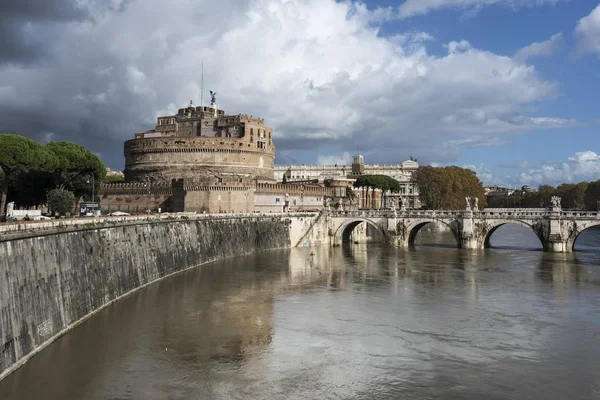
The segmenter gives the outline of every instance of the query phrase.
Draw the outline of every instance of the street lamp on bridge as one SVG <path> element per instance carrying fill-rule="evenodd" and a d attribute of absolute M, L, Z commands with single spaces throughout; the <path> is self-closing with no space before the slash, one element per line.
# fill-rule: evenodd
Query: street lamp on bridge
<path fill-rule="evenodd" d="M 91 184 L 92 184 L 91 191 L 91 196 L 92 212 L 94 216 L 96 212 L 95 201 L 95 178 L 92 172 L 85 175 L 91 177 Z M 90 183 L 90 182 L 89 178 L 86 182 L 89 183 Z"/>

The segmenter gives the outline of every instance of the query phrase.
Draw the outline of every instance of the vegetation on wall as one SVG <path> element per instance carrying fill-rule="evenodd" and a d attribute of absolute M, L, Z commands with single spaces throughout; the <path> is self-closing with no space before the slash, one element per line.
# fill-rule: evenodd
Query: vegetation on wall
<path fill-rule="evenodd" d="M 466 197 L 479 198 L 478 204 L 480 209 L 486 208 L 487 204 L 484 188 L 481 182 L 474 171 L 456 166 L 442 167 L 422 166 L 413 175 L 412 179 L 419 189 L 419 197 L 421 202 L 422 208 L 437 210 L 445 209 L 450 210 L 461 210 L 466 208 Z"/>

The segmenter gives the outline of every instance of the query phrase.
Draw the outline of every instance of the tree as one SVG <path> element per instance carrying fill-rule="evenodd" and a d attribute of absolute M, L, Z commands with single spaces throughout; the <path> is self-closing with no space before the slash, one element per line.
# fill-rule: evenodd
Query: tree
<path fill-rule="evenodd" d="M 598 203 L 600 200 L 600 180 L 588 183 L 584 199 L 585 206 L 587 210 L 598 210 Z"/>
<path fill-rule="evenodd" d="M 23 173 L 34 170 L 53 171 L 57 165 L 57 159 L 37 142 L 33 140 L 20 135 L 12 134 L 0 134 L 0 167 L 4 173 L 5 177 L 2 187 L 2 194 L 0 204 L 0 215 L 5 215 L 6 204 L 9 188 L 9 182 L 15 178 L 16 174 Z"/>
<path fill-rule="evenodd" d="M 588 185 L 587 181 L 575 184 L 563 184 L 559 185 L 556 189 L 556 195 L 562 198 L 562 208 L 570 208 L 581 209 L 585 208 L 585 195 Z"/>
<path fill-rule="evenodd" d="M 375 189 L 379 189 L 384 193 L 391 190 L 391 191 L 396 193 L 400 191 L 400 186 L 399 182 L 392 178 L 386 175 L 360 175 L 356 180 L 353 186 L 359 188 L 366 188 L 367 190 L 366 198 L 368 201 L 365 207 L 372 207 L 374 201 Z M 369 197 L 369 190 L 371 194 Z"/>
<path fill-rule="evenodd" d="M 55 174 L 56 180 L 56 187 L 60 189 L 66 189 L 72 192 L 75 196 L 77 203 L 84 195 L 89 193 L 91 198 L 92 186 L 92 181 L 94 185 L 94 192 L 98 193 L 102 181 L 106 175 L 106 167 L 98 157 L 83 146 L 70 142 L 50 142 L 45 146 L 49 151 L 55 155 L 58 161 L 58 167 Z M 89 178 L 92 174 L 93 179 Z"/>
<path fill-rule="evenodd" d="M 116 175 L 112 175 L 108 176 L 108 175 L 102 179 L 102 183 L 123 183 L 124 181 L 124 177 L 122 176 Z"/>
<path fill-rule="evenodd" d="M 283 182 L 281 183 L 286 184 L 287 184 L 287 176 L 285 173 L 283 176 Z"/>
<path fill-rule="evenodd" d="M 47 199 L 47 203 L 49 208 L 53 214 L 57 214 L 61 216 L 65 215 L 73 210 L 76 201 L 75 196 L 72 192 L 62 189 L 54 189 L 48 192 Z"/>
<path fill-rule="evenodd" d="M 466 208 L 465 197 L 474 197 L 478 198 L 479 209 L 484 209 L 487 205 L 487 201 L 483 187 L 481 182 L 474 171 L 456 166 L 444 167 L 440 167 L 422 166 L 413 175 L 413 182 L 418 186 L 420 199 L 423 207 L 430 209 L 462 209 Z"/>
<path fill-rule="evenodd" d="M 556 195 L 556 190 L 553 186 L 549 185 L 540 185 L 537 192 L 538 193 L 539 201 L 539 207 L 547 207 L 550 205 L 550 201 L 551 197 Z"/>

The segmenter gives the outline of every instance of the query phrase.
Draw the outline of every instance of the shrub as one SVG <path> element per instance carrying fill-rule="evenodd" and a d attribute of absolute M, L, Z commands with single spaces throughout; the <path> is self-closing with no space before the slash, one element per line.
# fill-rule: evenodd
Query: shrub
<path fill-rule="evenodd" d="M 75 201 L 75 197 L 73 193 L 67 190 L 59 189 L 54 189 L 49 192 L 47 196 L 47 203 L 49 208 L 53 214 L 65 215 L 69 213 L 74 209 Z"/>

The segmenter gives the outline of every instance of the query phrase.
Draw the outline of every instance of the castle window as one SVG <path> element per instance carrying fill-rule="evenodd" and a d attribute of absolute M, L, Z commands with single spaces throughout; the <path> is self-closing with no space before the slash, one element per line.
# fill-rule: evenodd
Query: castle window
<path fill-rule="evenodd" d="M 250 130 L 250 134 L 253 135 L 254 133 L 254 131 L 252 127 Z"/>

